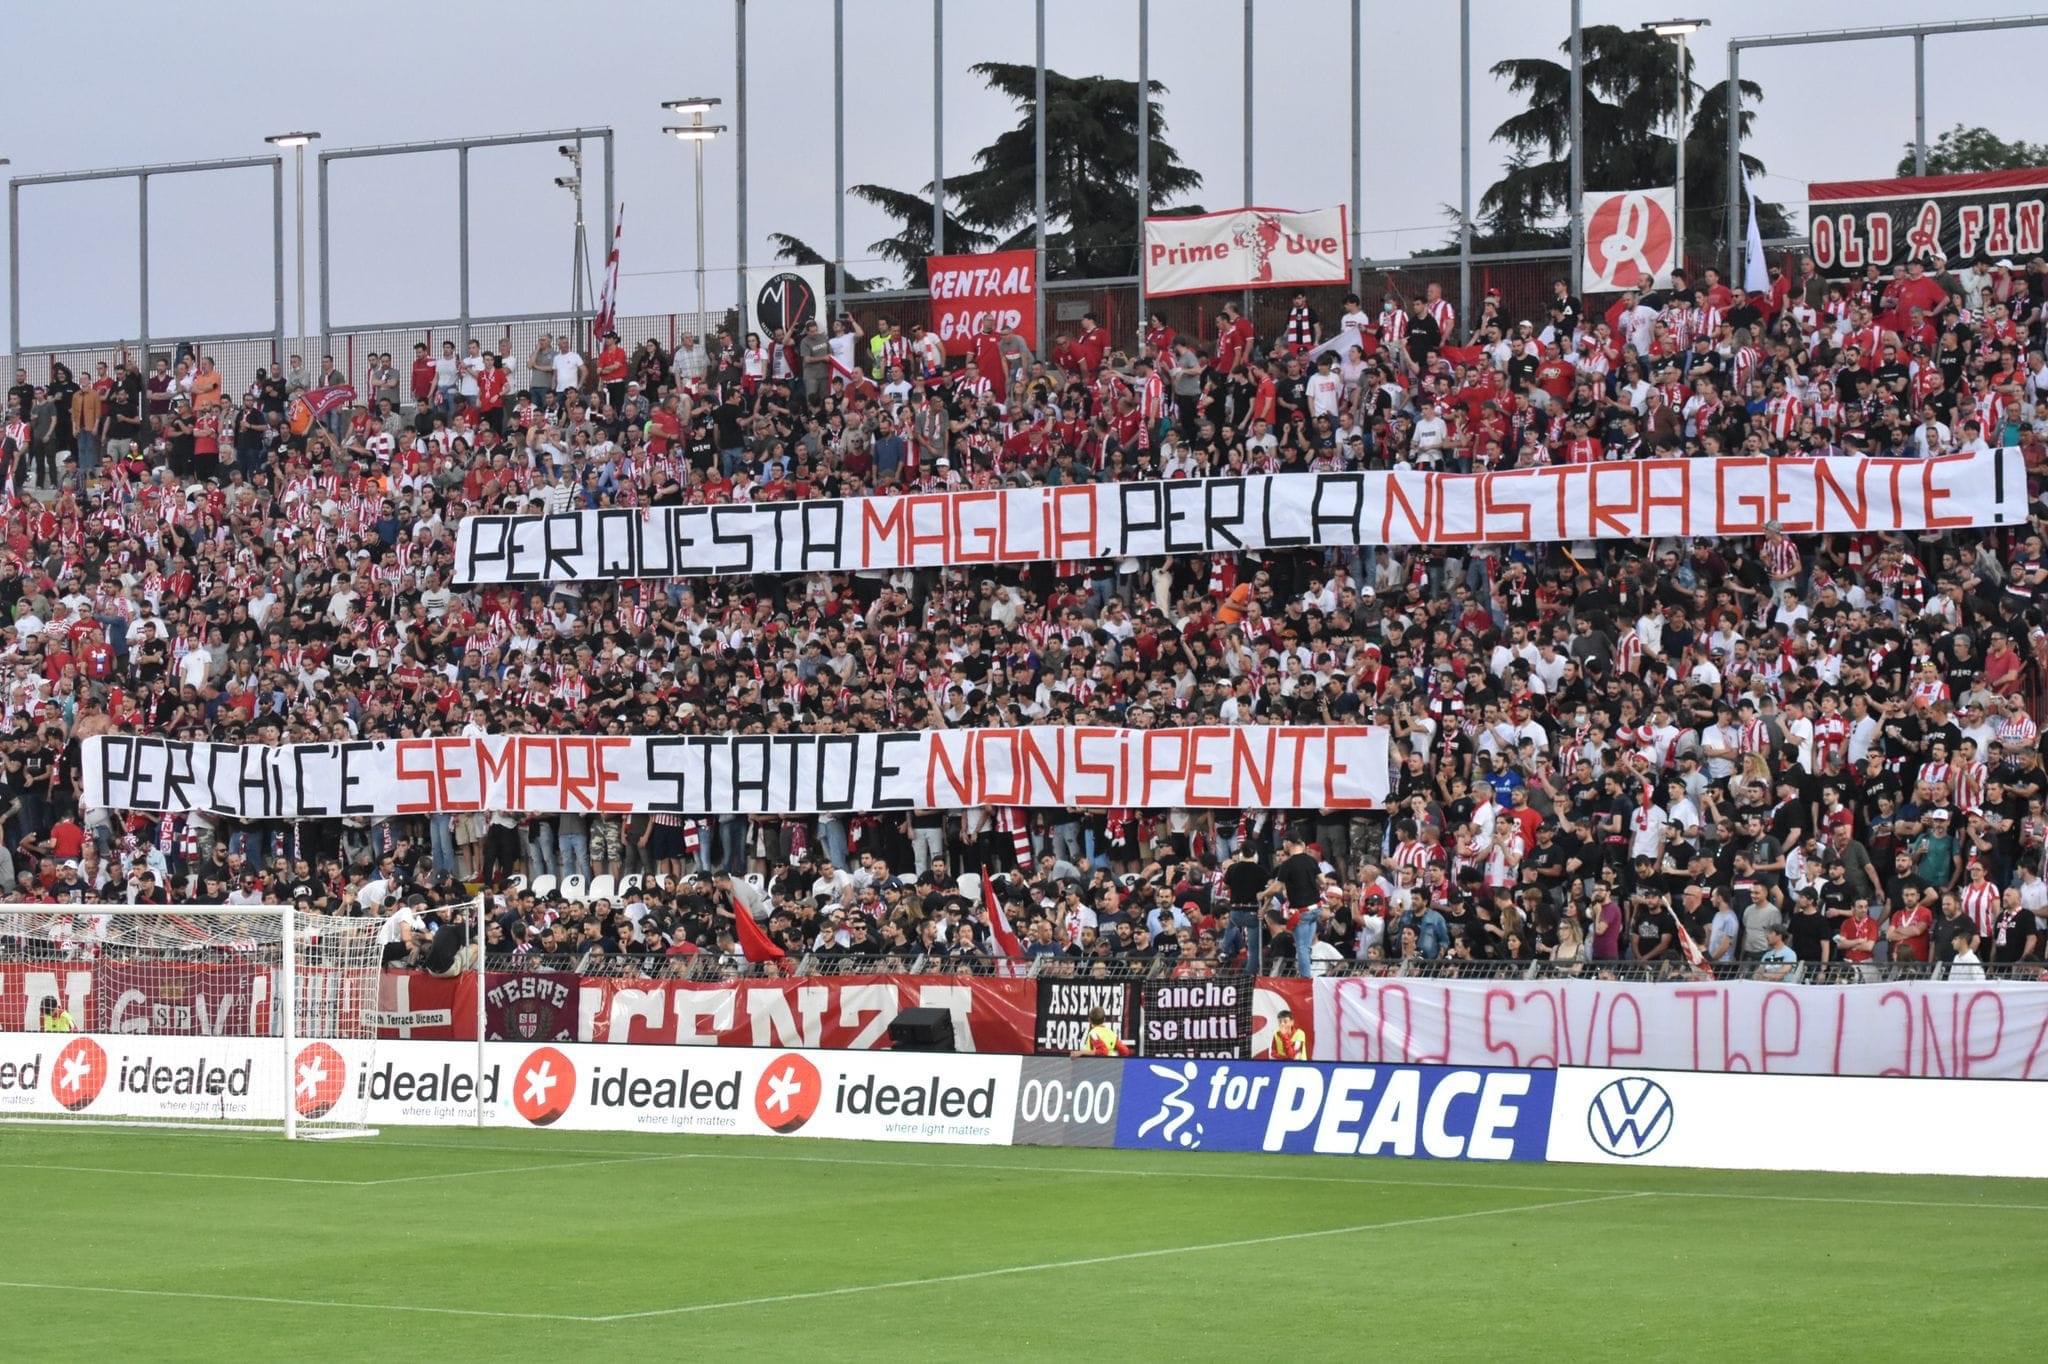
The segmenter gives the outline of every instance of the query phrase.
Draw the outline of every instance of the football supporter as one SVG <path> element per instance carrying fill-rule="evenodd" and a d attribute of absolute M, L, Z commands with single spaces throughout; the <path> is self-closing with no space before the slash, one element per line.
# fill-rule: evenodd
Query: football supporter
<path fill-rule="evenodd" d="M 2038 727 L 2048 707 L 2048 524 L 1927 534 L 1336 549 L 883 572 L 470 587 L 453 581 L 453 527 L 468 514 L 745 503 L 1264 472 L 1497 469 L 1726 454 L 1926 456 L 1980 446 L 2021 448 L 2035 497 L 2048 461 L 2041 261 L 1924 269 L 1749 295 L 1708 283 L 1583 302 L 1564 288 L 1526 323 L 1488 298 L 1468 325 L 1439 288 L 1363 300 L 1280 296 L 1256 315 L 1196 300 L 1140 330 L 1097 310 L 1043 357 L 990 326 L 944 369 L 918 333 L 845 319 L 772 334 L 600 341 L 587 361 L 573 336 L 415 347 L 411 384 L 380 354 L 329 420 L 295 421 L 289 403 L 336 377 L 330 365 L 234 375 L 197 353 L 150 373 L 122 360 L 77 384 L 63 363 L 16 376 L 0 438 L 7 455 L 0 665 L 0 868 L 15 899 L 197 900 L 213 887 L 354 913 L 366 888 L 432 907 L 480 887 L 502 897 L 488 950 L 615 971 L 697 970 L 738 950 L 714 876 L 758 890 L 758 927 L 793 960 L 985 970 L 998 940 L 967 875 L 999 877 L 1015 937 L 1063 971 L 1366 968 L 1417 958 L 1453 970 L 1677 962 L 1675 929 L 1729 957 L 1751 912 L 1759 957 L 1774 922 L 1800 966 L 1940 964 L 1965 923 L 1988 945 L 1986 971 L 2040 963 L 2048 818 Z M 559 816 L 500 811 L 286 824 L 96 810 L 80 803 L 78 740 L 123 731 L 256 744 L 481 734 L 836 733 L 1017 724 L 1134 726 L 1377 723 L 1393 733 L 1389 809 L 859 811 L 816 819 L 681 813 Z"/>

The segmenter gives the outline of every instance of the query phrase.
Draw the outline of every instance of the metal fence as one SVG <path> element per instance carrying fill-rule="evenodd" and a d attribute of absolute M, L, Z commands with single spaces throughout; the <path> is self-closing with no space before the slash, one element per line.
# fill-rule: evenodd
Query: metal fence
<path fill-rule="evenodd" d="M 1039 339 L 1042 354 L 1056 337 L 1078 333 L 1081 316 L 1091 312 L 1117 345 L 1135 349 L 1136 338 L 1145 329 L 1136 277 L 1050 281 L 1045 284 L 1047 336 Z M 1569 253 L 1561 250 L 1486 255 L 1474 258 L 1475 314 L 1487 292 L 1498 291 L 1505 320 L 1545 323 L 1553 281 L 1568 274 Z M 1404 300 L 1422 297 L 1429 282 L 1438 284 L 1454 302 L 1460 285 L 1458 258 L 1429 256 L 1360 262 L 1361 299 L 1374 315 L 1388 292 Z M 1216 331 L 1215 319 L 1225 302 L 1244 304 L 1247 294 L 1236 289 L 1147 299 L 1143 311 L 1159 314 L 1178 334 L 1211 339 Z M 929 294 L 922 290 L 893 290 L 845 296 L 837 301 L 871 333 L 877 320 L 887 318 L 900 324 L 929 319 Z M 1258 336 L 1268 341 L 1283 334 L 1293 291 L 1279 288 L 1251 292 L 1249 317 Z M 1303 290 L 1328 329 L 1333 329 L 1349 285 L 1328 285 Z"/>
<path fill-rule="evenodd" d="M 1128 982 L 1234 975 L 1211 963 L 1173 957 L 1075 957 L 1051 955 L 1016 961 L 990 956 L 932 956 L 913 951 L 864 955 L 809 953 L 776 963 L 750 963 L 739 955 L 702 952 L 673 956 L 646 954 L 533 954 L 489 956 L 486 969 L 498 972 L 569 972 L 588 976 L 706 981 L 770 977 L 826 977 L 838 975 L 995 976 Z M 1332 978 L 1359 977 L 1458 980 L 1573 980 L 1684 984 L 1713 980 L 1848 986 L 1976 979 L 1997 983 L 2048 983 L 2048 962 L 1988 963 L 1958 972 L 1947 963 L 1800 962 L 1786 968 L 1761 962 L 1728 963 L 1700 972 L 1679 961 L 1475 961 L 1413 958 L 1401 960 L 1317 963 L 1316 975 Z"/>
<path fill-rule="evenodd" d="M 171 340 L 151 339 L 147 370 L 158 358 L 172 364 L 188 355 L 212 356 L 223 377 L 225 391 L 236 398 L 250 386 L 260 368 L 273 371 L 287 360 L 272 332 L 202 335 Z M 435 351 L 442 340 L 455 340 L 460 349 L 467 341 L 457 320 L 449 319 L 410 329 L 335 332 L 329 337 L 336 365 L 361 394 L 367 395 L 371 354 L 390 352 L 401 374 L 401 389 L 409 392 L 409 367 L 415 342 L 425 342 Z M 508 343 L 507 362 L 514 370 L 514 389 L 528 386 L 526 363 L 541 335 L 558 333 L 571 325 L 568 313 L 471 318 L 468 334 L 494 350 Z M 15 367 L 28 368 L 32 382 L 46 380 L 54 363 L 64 363 L 82 380 L 96 373 L 96 364 L 142 359 L 132 341 L 112 341 L 94 345 L 25 349 L 19 357 L 0 355 L 0 372 L 11 376 Z M 707 329 L 698 317 L 683 312 L 618 317 L 615 326 L 628 349 L 651 337 L 671 350 L 685 332 L 703 333 Z M 730 313 L 709 314 L 709 331 L 729 324 Z M 317 364 L 320 355 L 305 358 Z"/>

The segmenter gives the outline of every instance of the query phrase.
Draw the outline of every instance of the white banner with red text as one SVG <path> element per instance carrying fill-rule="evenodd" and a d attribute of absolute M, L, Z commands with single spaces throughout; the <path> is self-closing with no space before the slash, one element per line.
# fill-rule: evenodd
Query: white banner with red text
<path fill-rule="evenodd" d="M 1369 726 L 1211 726 L 1146 730 L 1082 726 L 1030 726 L 856 734 L 617 736 L 492 735 L 267 746 L 181 741 L 152 736 L 101 735 L 82 742 L 83 798 L 88 807 L 162 813 L 201 811 L 242 819 L 377 817 L 444 812 L 792 814 L 1007 806 L 1113 808 L 1373 808 L 1385 802 L 1389 779 L 1387 730 Z"/>
<path fill-rule="evenodd" d="M 2021 1080 L 2048 1078 L 2048 984 L 1911 982 L 1892 985 L 1812 986 L 1752 981 L 1657 983 L 1588 980 L 1468 981 L 1388 977 L 1317 979 L 1312 1053 L 1317 1060 L 1543 1068 L 1579 1066 L 1707 1071 Z"/>
<path fill-rule="evenodd" d="M 1372 545 L 1440 545 L 1759 535 L 1774 521 L 1788 534 L 1887 532 L 2025 523 L 2027 498 L 2023 456 L 2015 448 L 1922 460 L 1861 457 L 1648 459 L 1464 474 L 1415 471 L 1300 474 L 1014 488 L 777 503 L 586 510 L 535 516 L 469 516 L 457 528 L 456 578 L 473 584 L 596 581 L 741 574 L 841 572 Z"/>
<path fill-rule="evenodd" d="M 1146 294 L 1153 297 L 1218 290 L 1340 284 L 1348 283 L 1350 264 L 1348 211 L 1342 206 L 1321 210 L 1299 211 L 1258 207 L 1187 216 L 1148 217 L 1145 224 L 1144 267 Z"/>

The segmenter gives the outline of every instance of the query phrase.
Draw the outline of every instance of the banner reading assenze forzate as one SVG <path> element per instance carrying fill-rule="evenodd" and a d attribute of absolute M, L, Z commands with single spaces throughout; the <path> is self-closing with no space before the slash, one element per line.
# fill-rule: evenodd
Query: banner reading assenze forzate
<path fill-rule="evenodd" d="M 278 746 L 234 745 L 118 735 L 94 736 L 83 741 L 83 799 L 89 807 L 163 813 L 202 811 L 243 819 L 366 817 L 461 811 L 726 814 L 970 808 L 974 806 L 1200 808 L 1372 808 L 1384 802 L 1389 782 L 1387 730 L 1368 726 L 1218 726 L 1147 730 L 1081 726 L 1031 726 L 858 734 L 447 737 Z"/>
<path fill-rule="evenodd" d="M 1553 466 L 1468 475 L 1414 471 L 1301 474 L 1015 488 L 788 502 L 590 510 L 540 516 L 469 516 L 458 525 L 456 575 L 462 582 L 509 583 L 848 571 L 1367 545 L 1498 543 L 1761 534 L 1772 521 L 1791 534 L 1933 529 L 2023 523 L 2026 519 L 2025 461 L 2014 448 L 1923 460 L 1862 457 L 1659 459 Z"/>

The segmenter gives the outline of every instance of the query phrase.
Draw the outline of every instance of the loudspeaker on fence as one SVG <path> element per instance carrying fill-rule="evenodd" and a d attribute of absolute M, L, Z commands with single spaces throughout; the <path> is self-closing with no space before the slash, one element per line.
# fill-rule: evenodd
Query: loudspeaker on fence
<path fill-rule="evenodd" d="M 953 1017 L 950 1011 L 938 1008 L 919 1007 L 902 1010 L 890 1024 L 888 1029 L 893 1049 L 903 1051 L 952 1053 L 956 1050 Z"/>

